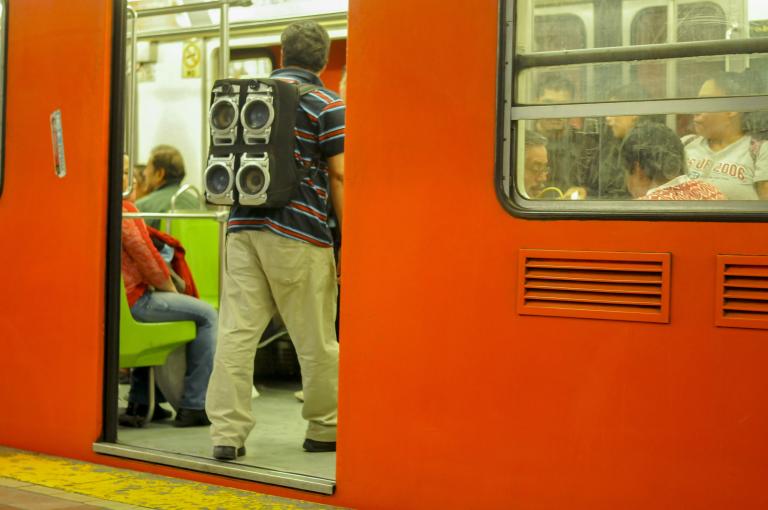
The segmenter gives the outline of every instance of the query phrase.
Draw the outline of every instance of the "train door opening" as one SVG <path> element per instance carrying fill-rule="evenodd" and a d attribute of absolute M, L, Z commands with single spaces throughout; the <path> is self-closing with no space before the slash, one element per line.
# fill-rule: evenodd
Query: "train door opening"
<path fill-rule="evenodd" d="M 229 78 L 266 78 L 279 64 L 280 31 L 289 23 L 284 18 L 317 19 L 332 37 L 328 67 L 321 77 L 326 87 L 337 91 L 346 55 L 346 1 L 311 2 L 295 0 L 279 6 L 253 5 L 251 1 L 169 2 L 129 0 L 126 6 L 123 44 L 124 70 L 118 77 L 123 80 L 124 182 L 123 197 L 138 207 L 123 206 L 122 221 L 140 221 L 181 241 L 200 299 L 218 311 L 226 222 L 228 207 L 206 205 L 202 191 L 208 149 L 210 93 L 214 81 L 223 75 Z M 119 266 L 113 263 L 110 276 L 115 293 L 111 299 L 120 302 L 119 331 L 115 327 L 108 343 L 107 381 L 104 440 L 94 445 L 96 452 L 329 494 L 335 489 L 336 452 L 307 453 L 301 448 L 307 423 L 302 419 L 301 373 L 295 350 L 285 328 L 276 316 L 260 340 L 255 361 L 250 405 L 257 424 L 245 443 L 246 455 L 227 462 L 215 460 L 208 425 L 180 426 L 175 417 L 181 407 L 186 361 L 185 323 L 167 323 L 165 331 L 153 332 L 132 316 Z M 150 204 L 144 196 L 152 184 L 145 181 L 157 164 L 158 146 L 182 159 L 182 176 L 163 208 Z M 137 413 L 132 403 L 138 384 L 146 384 L 151 402 Z"/>

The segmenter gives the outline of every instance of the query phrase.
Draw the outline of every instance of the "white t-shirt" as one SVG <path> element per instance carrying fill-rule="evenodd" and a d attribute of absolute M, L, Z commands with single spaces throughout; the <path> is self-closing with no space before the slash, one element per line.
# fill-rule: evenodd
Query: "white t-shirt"
<path fill-rule="evenodd" d="M 691 178 L 700 179 L 717 187 L 731 200 L 753 200 L 758 198 L 755 188 L 754 183 L 762 181 L 768 181 L 768 142 L 762 143 L 756 160 L 753 156 L 751 147 L 752 139 L 749 135 L 745 135 L 734 143 L 716 152 L 711 150 L 706 139 L 700 136 L 687 137 L 683 139 L 686 152 L 688 174 Z"/>

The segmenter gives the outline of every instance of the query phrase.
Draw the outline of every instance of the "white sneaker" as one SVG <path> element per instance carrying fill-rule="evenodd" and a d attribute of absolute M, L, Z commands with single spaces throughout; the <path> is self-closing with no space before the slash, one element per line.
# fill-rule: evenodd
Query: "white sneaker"
<path fill-rule="evenodd" d="M 301 402 L 304 402 L 304 394 L 303 390 L 301 390 L 294 392 L 294 394 L 295 398 Z"/>
<path fill-rule="evenodd" d="M 253 387 L 252 385 L 252 392 L 251 397 L 252 399 L 256 398 L 260 396 L 260 394 L 254 385 Z"/>

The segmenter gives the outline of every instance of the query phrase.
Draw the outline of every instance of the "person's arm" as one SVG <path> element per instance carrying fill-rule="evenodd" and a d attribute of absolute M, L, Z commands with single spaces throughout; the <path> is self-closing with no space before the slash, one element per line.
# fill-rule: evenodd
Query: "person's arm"
<path fill-rule="evenodd" d="M 768 200 L 768 141 L 754 142 L 753 140 L 752 144 L 759 144 L 757 148 L 758 152 L 755 158 L 755 172 L 754 174 L 755 186 L 759 199 Z M 754 148 L 750 148 L 750 151 L 754 151 Z"/>
<path fill-rule="evenodd" d="M 764 200 L 768 200 L 768 181 L 762 181 L 756 183 L 757 192 L 760 199 Z"/>
<path fill-rule="evenodd" d="M 170 276 L 170 272 L 164 261 L 153 245 L 146 229 L 140 220 L 127 219 L 123 221 L 122 238 L 123 245 L 127 253 L 135 263 L 144 281 L 158 290 L 170 292 L 177 292 Z"/>
<path fill-rule="evenodd" d="M 334 210 L 338 219 L 340 227 L 342 224 L 344 188 L 344 152 L 335 156 L 328 158 L 328 166 L 329 178 L 330 194 Z"/>

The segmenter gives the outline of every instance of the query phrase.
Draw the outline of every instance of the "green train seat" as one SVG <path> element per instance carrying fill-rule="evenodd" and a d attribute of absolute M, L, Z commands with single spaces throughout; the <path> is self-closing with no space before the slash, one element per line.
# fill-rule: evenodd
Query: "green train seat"
<path fill-rule="evenodd" d="M 124 282 L 121 276 L 120 295 L 120 321 L 119 368 L 128 368 L 149 367 L 149 414 L 144 423 L 150 423 L 155 403 L 155 378 L 154 367 L 165 364 L 168 357 L 174 350 L 193 340 L 196 335 L 196 324 L 192 321 L 185 321 L 154 323 L 137 322 L 131 314 L 126 294 Z"/>
<path fill-rule="evenodd" d="M 181 242 L 186 251 L 185 257 L 191 271 L 201 299 L 218 310 L 219 306 L 219 222 L 214 219 L 176 218 L 170 221 L 170 229 L 163 229 Z"/>

